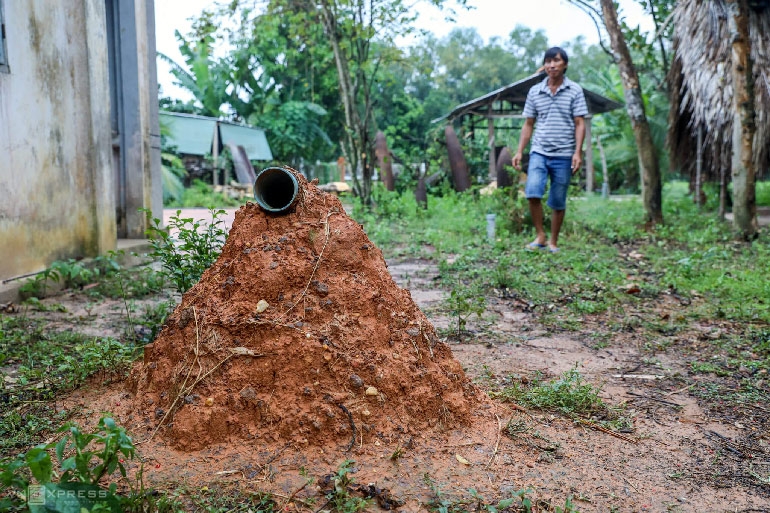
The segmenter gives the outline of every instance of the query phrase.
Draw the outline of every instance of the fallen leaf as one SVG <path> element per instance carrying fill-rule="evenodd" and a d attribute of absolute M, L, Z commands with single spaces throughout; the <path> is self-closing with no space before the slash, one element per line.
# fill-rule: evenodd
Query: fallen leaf
<path fill-rule="evenodd" d="M 624 287 L 624 291 L 628 294 L 638 294 L 642 291 L 641 290 L 638 285 L 634 284 L 630 284 Z"/>
<path fill-rule="evenodd" d="M 456 454 L 455 456 L 458 462 L 464 465 L 470 465 L 470 462 L 459 454 Z"/>
<path fill-rule="evenodd" d="M 258 357 L 264 354 L 257 353 L 252 350 L 245 347 L 235 347 L 230 349 L 232 353 L 236 355 Z"/>

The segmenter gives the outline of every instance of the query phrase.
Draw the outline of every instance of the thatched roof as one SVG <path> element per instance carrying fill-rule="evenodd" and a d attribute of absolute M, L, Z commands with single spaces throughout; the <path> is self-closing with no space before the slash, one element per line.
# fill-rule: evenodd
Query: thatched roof
<path fill-rule="evenodd" d="M 694 172 L 697 153 L 697 135 L 699 127 L 703 127 L 703 172 L 706 179 L 718 179 L 722 167 L 730 177 L 731 166 L 732 132 L 734 111 L 731 66 L 731 39 L 729 33 L 729 8 L 724 0 L 679 0 L 674 11 L 674 57 L 669 74 L 672 96 L 668 140 L 672 164 L 685 172 Z M 756 7 L 750 10 L 749 26 L 755 85 L 756 136 L 753 143 L 754 159 L 758 175 L 766 173 L 770 164 L 770 37 L 770 8 Z"/>

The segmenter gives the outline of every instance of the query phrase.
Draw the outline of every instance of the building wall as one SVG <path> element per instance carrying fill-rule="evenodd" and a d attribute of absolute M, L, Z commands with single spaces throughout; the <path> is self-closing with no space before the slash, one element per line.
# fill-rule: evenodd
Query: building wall
<path fill-rule="evenodd" d="M 136 213 L 138 208 L 162 209 L 159 150 L 154 149 L 157 130 L 157 116 L 153 5 L 153 0 L 120 0 L 121 9 L 128 7 L 135 20 L 132 33 L 120 32 L 121 39 L 130 41 L 123 50 L 135 59 L 125 76 L 135 75 L 134 84 L 121 84 L 121 103 L 126 96 L 130 109 L 123 114 L 131 129 L 112 134 L 106 0 L 0 0 L 4 15 L 8 69 L 0 72 L 0 281 L 43 270 L 56 260 L 95 256 L 116 248 L 120 179 L 124 181 L 124 237 L 143 237 L 147 220 Z M 121 138 L 120 159 L 114 163 L 113 144 Z"/>
<path fill-rule="evenodd" d="M 45 0 L 3 0 L 7 41 L 8 73 L 0 73 L 0 252 L 0 277 L 6 278 L 41 270 L 57 259 L 94 255 L 115 248 L 115 210 L 110 208 L 112 191 L 109 146 L 109 107 L 105 24 L 96 18 L 105 19 L 102 0 L 55 2 Z"/>

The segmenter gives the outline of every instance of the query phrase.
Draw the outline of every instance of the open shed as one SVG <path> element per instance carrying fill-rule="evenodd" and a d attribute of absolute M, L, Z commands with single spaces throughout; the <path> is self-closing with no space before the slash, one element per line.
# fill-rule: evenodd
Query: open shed
<path fill-rule="evenodd" d="M 246 125 L 241 125 L 204 116 L 171 112 L 160 112 L 160 120 L 169 128 L 168 142 L 176 147 L 179 154 L 200 157 L 211 154 L 215 159 L 222 153 L 225 146 L 230 147 L 235 167 L 237 181 L 246 184 L 253 184 L 255 177 L 250 161 L 271 161 L 273 156 L 263 129 Z"/>
<path fill-rule="evenodd" d="M 532 87 L 542 81 L 547 74 L 540 72 L 457 106 L 447 115 L 433 121 L 438 122 L 444 120 L 451 122 L 459 119 L 462 123 L 467 117 L 469 126 L 472 131 L 477 128 L 481 119 L 486 119 L 490 147 L 489 161 L 490 177 L 495 175 L 496 154 L 494 150 L 495 144 L 495 130 L 503 128 L 495 126 L 495 119 L 514 118 L 523 119 L 522 113 L 528 92 Z M 595 115 L 621 108 L 623 104 L 583 88 L 589 113 L 586 124 L 586 167 L 587 181 L 586 186 L 588 190 L 593 190 L 593 167 L 591 129 L 591 119 Z M 504 129 L 521 129 L 513 126 Z"/>

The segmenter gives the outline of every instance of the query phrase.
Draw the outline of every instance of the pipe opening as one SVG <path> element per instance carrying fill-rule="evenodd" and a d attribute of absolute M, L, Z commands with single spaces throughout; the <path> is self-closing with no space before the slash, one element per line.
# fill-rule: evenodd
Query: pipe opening
<path fill-rule="evenodd" d="M 284 212 L 293 204 L 296 199 L 298 192 L 298 183 L 296 178 L 291 171 L 280 167 L 267 168 L 260 172 L 256 178 L 254 186 L 254 196 L 258 205 L 269 212 Z"/>

